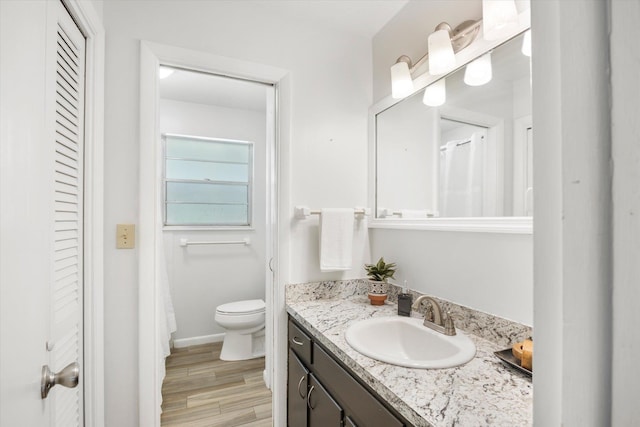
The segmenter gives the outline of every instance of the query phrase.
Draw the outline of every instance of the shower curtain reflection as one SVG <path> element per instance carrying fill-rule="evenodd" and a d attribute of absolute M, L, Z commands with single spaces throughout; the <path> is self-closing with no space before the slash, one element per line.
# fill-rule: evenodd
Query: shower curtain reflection
<path fill-rule="evenodd" d="M 486 131 L 475 132 L 468 138 L 448 141 L 440 147 L 440 178 L 439 203 L 441 216 L 450 217 L 478 217 L 483 215 L 484 162 L 485 152 Z"/>

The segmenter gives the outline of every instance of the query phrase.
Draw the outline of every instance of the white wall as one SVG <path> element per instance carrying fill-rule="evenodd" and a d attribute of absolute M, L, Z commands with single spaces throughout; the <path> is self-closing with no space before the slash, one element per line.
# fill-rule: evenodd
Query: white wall
<path fill-rule="evenodd" d="M 265 145 L 266 119 L 265 112 L 235 109 L 163 99 L 160 100 L 159 123 L 161 133 L 171 133 L 195 136 L 250 141 L 254 143 L 254 182 L 252 211 L 253 215 L 252 230 L 240 231 L 181 231 L 167 230 L 163 231 L 168 273 L 176 317 L 177 330 L 173 335 L 174 341 L 223 333 L 224 329 L 214 322 L 215 307 L 224 303 L 246 299 L 265 298 L 265 276 L 266 256 L 265 252 L 266 202 L 265 198 L 266 172 L 266 149 Z M 217 241 L 240 240 L 246 237 L 251 239 L 251 246 L 197 246 L 183 247 L 179 245 L 181 237 L 196 241 Z"/>
<path fill-rule="evenodd" d="M 614 283 L 613 302 L 613 360 L 612 425 L 640 425 L 640 407 L 637 403 L 637 398 L 640 394 L 640 383 L 635 375 L 630 375 L 637 367 L 637 355 L 640 350 L 640 313 L 637 304 L 640 299 L 640 229 L 640 179 L 640 130 L 637 119 L 640 115 L 640 99 L 636 96 L 640 91 L 640 85 L 637 77 L 640 73 L 640 52 L 628 44 L 640 38 L 640 29 L 634 23 L 640 19 L 640 2 L 611 2 L 612 31 L 611 35 L 612 83 L 612 155 L 615 166 L 613 178 L 614 227 L 613 244 L 614 259 L 613 270 Z"/>
<path fill-rule="evenodd" d="M 372 229 L 370 234 L 372 258 L 384 256 L 386 260 L 399 262 L 397 277 L 400 282 L 407 279 L 410 288 L 529 325 L 533 325 L 533 243 L 531 235 L 518 235 L 431 231 L 408 231 Z M 450 1 L 409 2 L 373 39 L 374 77 L 373 93 L 376 101 L 390 94 L 389 66 L 402 54 L 407 54 L 417 61 L 426 51 L 426 37 L 440 21 L 446 21 L 455 26 L 467 19 L 481 19 L 481 0 Z M 507 89 L 509 104 L 511 100 L 511 87 Z M 505 126 L 505 131 L 509 136 L 512 128 Z M 509 115 L 513 111 L 509 105 Z"/>
<path fill-rule="evenodd" d="M 136 250 L 115 250 L 115 224 L 135 222 L 138 214 L 139 43 L 140 39 L 251 61 L 290 70 L 291 92 L 291 128 L 280 131 L 290 134 L 291 145 L 290 160 L 290 205 L 304 204 L 314 208 L 365 205 L 367 192 L 367 110 L 371 102 L 371 41 L 322 23 L 306 22 L 280 13 L 276 2 L 230 1 L 114 1 L 103 3 L 106 33 L 105 178 L 105 340 L 105 371 L 118 374 L 105 376 L 107 426 L 136 426 L 138 422 L 137 398 L 138 368 L 137 336 L 138 294 Z M 354 270 L 346 273 L 322 274 L 319 270 L 318 255 L 317 216 L 304 221 L 291 220 L 290 271 L 283 272 L 283 281 L 293 282 L 363 276 L 362 263 L 367 260 L 366 227 L 360 223 L 354 247 Z M 292 210 L 280 214 L 291 218 Z"/>
<path fill-rule="evenodd" d="M 519 234 L 496 234 L 430 231 L 371 229 L 371 242 L 374 257 L 384 256 L 386 261 L 395 261 L 398 265 L 395 282 L 401 285 L 406 280 L 409 288 L 440 297 L 476 309 L 529 325 L 533 324 L 533 305 L 531 283 L 521 278 L 533 276 L 531 236 Z"/>
<path fill-rule="evenodd" d="M 531 80 L 528 78 L 515 81 L 513 84 L 513 117 L 514 119 L 530 115 L 532 110 L 531 95 Z"/>
<path fill-rule="evenodd" d="M 103 11 L 104 9 L 104 1 L 102 0 L 89 0 L 89 2 L 92 6 L 100 19 L 102 20 L 104 15 Z"/>

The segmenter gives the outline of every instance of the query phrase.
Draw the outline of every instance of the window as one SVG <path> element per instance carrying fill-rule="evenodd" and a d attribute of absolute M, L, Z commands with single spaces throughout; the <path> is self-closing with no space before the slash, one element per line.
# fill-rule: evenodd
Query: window
<path fill-rule="evenodd" d="M 167 134 L 163 134 L 165 152 L 164 171 L 164 189 L 165 199 L 164 224 L 168 226 L 251 226 L 251 212 L 253 143 L 249 142 Z"/>

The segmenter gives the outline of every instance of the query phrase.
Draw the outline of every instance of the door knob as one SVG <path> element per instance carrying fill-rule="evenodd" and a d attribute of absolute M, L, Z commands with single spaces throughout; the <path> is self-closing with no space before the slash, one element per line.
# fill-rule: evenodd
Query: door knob
<path fill-rule="evenodd" d="M 52 387 L 58 384 L 69 388 L 73 388 L 77 386 L 79 381 L 79 365 L 77 362 L 73 362 L 57 373 L 52 373 L 47 365 L 42 366 L 41 395 L 42 399 L 47 398 L 49 392 Z"/>

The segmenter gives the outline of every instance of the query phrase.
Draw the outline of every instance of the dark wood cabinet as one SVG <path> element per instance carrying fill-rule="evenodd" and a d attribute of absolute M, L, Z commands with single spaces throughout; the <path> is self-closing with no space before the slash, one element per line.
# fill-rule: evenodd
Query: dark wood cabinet
<path fill-rule="evenodd" d="M 287 418 L 289 427 L 302 427 L 307 426 L 307 400 L 308 378 L 309 372 L 292 350 L 289 348 L 288 365 L 288 384 L 287 393 L 288 397 L 287 406 Z"/>
<path fill-rule="evenodd" d="M 353 374 L 340 364 L 330 352 L 312 339 L 310 334 L 291 319 L 289 320 L 288 397 L 287 410 L 289 427 L 339 427 L 343 426 L 352 427 L 411 427 L 411 425 L 390 409 L 370 390 L 356 379 Z"/>
<path fill-rule="evenodd" d="M 309 374 L 309 389 L 307 401 L 309 412 L 309 427 L 341 427 L 342 423 L 343 415 L 342 409 L 331 396 L 313 374 Z"/>
<path fill-rule="evenodd" d="M 293 350 L 289 349 L 288 365 L 287 412 L 287 423 L 289 427 L 342 427 L 343 412 L 341 408 L 317 379 L 304 365 Z"/>
<path fill-rule="evenodd" d="M 303 363 L 309 367 L 312 363 L 312 341 L 309 335 L 297 325 L 291 321 L 289 321 L 288 328 L 288 336 L 289 348 L 293 350 Z"/>
<path fill-rule="evenodd" d="M 349 416 L 345 417 L 345 427 L 357 427 L 357 426 Z"/>
<path fill-rule="evenodd" d="M 329 391 L 341 404 L 348 417 L 356 424 L 368 427 L 403 427 L 404 423 L 398 419 L 372 394 L 349 373 L 336 362 L 330 354 L 321 347 L 314 343 L 314 361 L 313 370 L 315 374 L 325 385 Z"/>

